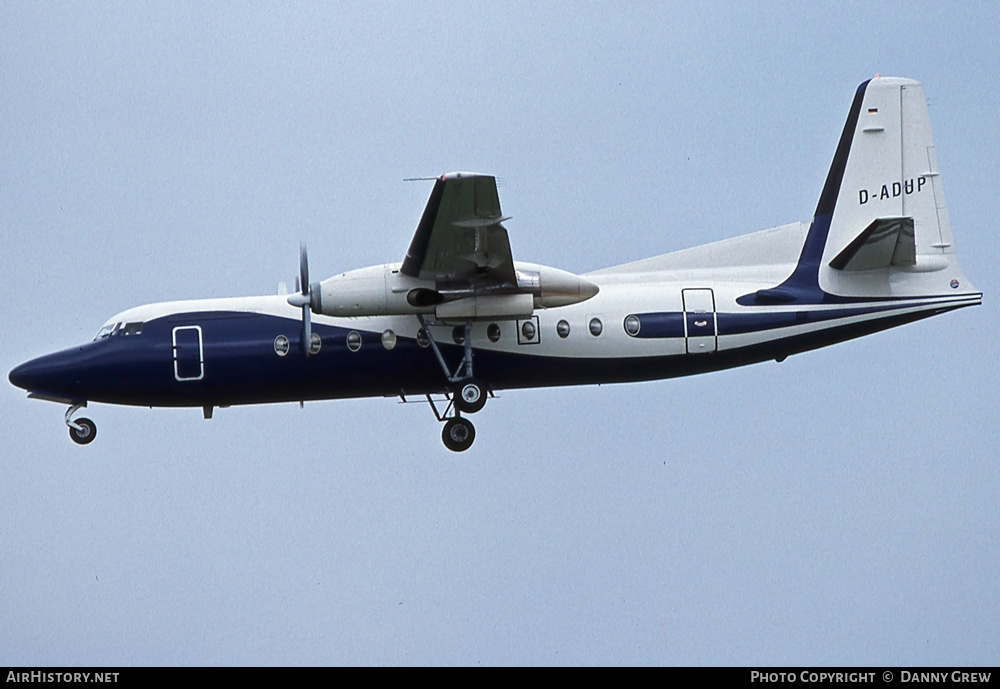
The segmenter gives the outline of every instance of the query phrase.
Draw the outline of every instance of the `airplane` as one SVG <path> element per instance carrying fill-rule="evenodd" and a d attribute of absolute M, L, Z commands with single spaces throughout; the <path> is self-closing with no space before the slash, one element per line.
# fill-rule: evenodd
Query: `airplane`
<path fill-rule="evenodd" d="M 93 420 L 73 417 L 90 402 L 157 407 L 200 407 L 209 419 L 215 407 L 377 396 L 426 399 L 440 424 L 445 447 L 457 453 L 470 448 L 476 431 L 469 419 L 499 390 L 663 379 L 776 360 L 982 302 L 982 296 L 963 274 L 956 256 L 922 85 L 911 79 L 876 77 L 858 86 L 811 222 L 798 222 L 694 248 L 578 275 L 557 268 L 514 261 L 494 176 L 459 172 L 438 176 L 402 261 L 350 271 L 311 283 L 306 248 L 300 246 L 300 275 L 294 292 L 267 296 L 167 302 L 135 307 L 109 318 L 92 342 L 28 361 L 9 372 L 9 381 L 35 398 L 70 405 L 64 419 L 73 442 L 87 445 L 97 436 Z"/>

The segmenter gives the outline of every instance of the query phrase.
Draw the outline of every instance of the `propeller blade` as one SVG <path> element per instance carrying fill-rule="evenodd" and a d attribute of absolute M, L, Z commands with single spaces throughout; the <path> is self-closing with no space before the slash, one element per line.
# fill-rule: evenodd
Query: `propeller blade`
<path fill-rule="evenodd" d="M 301 288 L 300 303 L 302 310 L 303 317 L 302 342 L 303 353 L 308 357 L 310 353 L 311 339 L 312 335 L 311 320 L 311 308 L 312 302 L 311 285 L 309 281 L 308 255 L 306 245 L 304 242 L 300 244 L 300 278 Z"/>
<path fill-rule="evenodd" d="M 300 247 L 300 276 L 301 290 L 303 295 L 309 294 L 310 285 L 309 281 L 308 258 L 306 244 L 301 242 Z"/>
<path fill-rule="evenodd" d="M 308 356 L 310 353 L 311 339 L 312 335 L 311 322 L 311 312 L 308 305 L 304 305 L 302 309 L 303 315 L 303 345 L 304 353 Z"/>

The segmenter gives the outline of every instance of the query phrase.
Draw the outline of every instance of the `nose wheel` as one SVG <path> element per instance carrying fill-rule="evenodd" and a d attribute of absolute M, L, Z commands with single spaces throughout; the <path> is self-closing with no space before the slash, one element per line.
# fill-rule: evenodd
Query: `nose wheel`
<path fill-rule="evenodd" d="M 97 431 L 96 424 L 88 418 L 81 418 L 74 420 L 70 417 L 80 409 L 86 406 L 86 403 L 72 405 L 65 414 L 65 422 L 69 430 L 70 438 L 76 443 L 80 445 L 86 445 L 93 441 L 96 437 Z"/>
<path fill-rule="evenodd" d="M 86 445 L 93 441 L 96 437 L 97 430 L 96 425 L 93 421 L 87 418 L 80 418 L 75 421 L 76 427 L 69 427 L 69 435 L 74 442 L 81 445 Z"/>

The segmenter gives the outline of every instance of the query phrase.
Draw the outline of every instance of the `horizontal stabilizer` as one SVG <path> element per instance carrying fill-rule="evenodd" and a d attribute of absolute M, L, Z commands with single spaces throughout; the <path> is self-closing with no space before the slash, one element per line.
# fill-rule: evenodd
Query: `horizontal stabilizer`
<path fill-rule="evenodd" d="M 916 253 L 913 217 L 889 217 L 876 219 L 830 262 L 830 267 L 843 271 L 863 271 L 887 268 L 891 266 L 907 267 L 916 265 Z"/>

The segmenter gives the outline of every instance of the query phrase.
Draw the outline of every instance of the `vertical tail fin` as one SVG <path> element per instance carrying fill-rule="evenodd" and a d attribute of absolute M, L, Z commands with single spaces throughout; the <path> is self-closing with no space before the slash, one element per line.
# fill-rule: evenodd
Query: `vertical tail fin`
<path fill-rule="evenodd" d="M 876 78 L 859 85 L 795 272 L 781 286 L 759 292 L 754 302 L 835 302 L 840 297 L 870 298 L 975 293 L 958 265 L 922 85 L 917 81 L 900 78 Z"/>
<path fill-rule="evenodd" d="M 958 265 L 923 89 L 919 82 L 900 78 L 875 78 L 858 89 L 861 100 L 849 151 L 830 220 L 829 232 L 820 263 L 819 284 L 829 292 L 903 296 L 971 290 Z M 825 189 L 816 213 L 820 215 L 833 192 Z M 960 288 L 952 288 L 955 280 Z"/>

